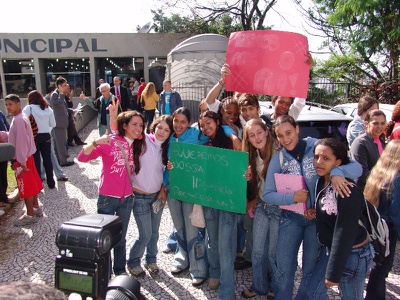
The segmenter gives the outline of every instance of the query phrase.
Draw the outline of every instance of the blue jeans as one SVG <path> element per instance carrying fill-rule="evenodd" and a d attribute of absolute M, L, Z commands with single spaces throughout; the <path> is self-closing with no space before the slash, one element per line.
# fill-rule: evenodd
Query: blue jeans
<path fill-rule="evenodd" d="M 363 246 L 358 248 L 353 248 L 347 260 L 339 285 L 341 299 L 346 300 L 359 300 L 363 299 L 363 292 L 365 279 L 370 268 L 373 257 L 373 252 L 370 243 L 368 243 Z M 321 247 L 317 264 L 314 272 L 310 280 L 307 291 L 310 300 L 314 299 L 317 300 L 327 299 L 327 289 L 325 285 L 325 277 L 326 269 L 329 259 L 329 251 L 327 247 Z"/>
<path fill-rule="evenodd" d="M 97 211 L 99 214 L 116 215 L 120 217 L 122 222 L 122 234 L 121 239 L 118 244 L 114 248 L 114 264 L 113 269 L 115 275 L 119 275 L 127 271 L 125 269 L 126 263 L 126 237 L 127 229 L 130 219 L 131 212 L 133 205 L 133 199 L 134 199 L 132 195 L 126 196 L 123 203 L 120 198 L 102 195 L 99 195 L 98 200 L 97 207 Z"/>
<path fill-rule="evenodd" d="M 157 199 L 158 193 L 148 194 L 143 194 L 134 192 L 135 198 L 133 209 L 134 216 L 137 226 L 139 235 L 132 246 L 127 264 L 130 267 L 140 266 L 141 259 L 146 249 L 146 263 L 151 264 L 157 262 L 156 256 L 158 252 L 157 245 L 159 237 L 159 229 L 163 208 L 156 214 L 153 213 L 152 205 Z"/>
<path fill-rule="evenodd" d="M 174 252 L 176 251 L 177 247 L 177 241 L 175 236 L 176 232 L 176 229 L 173 227 L 169 236 L 166 243 L 166 246 Z"/>
<path fill-rule="evenodd" d="M 207 278 L 207 259 L 206 248 L 204 244 L 204 240 L 199 233 L 199 228 L 192 225 L 189 216 L 193 210 L 193 204 L 175 199 L 169 198 L 168 201 L 170 212 L 176 232 L 175 236 L 178 242 L 178 248 L 175 253 L 174 260 L 174 267 L 184 270 L 188 268 L 192 278 L 202 279 Z"/>
<path fill-rule="evenodd" d="M 237 217 L 238 221 L 237 228 L 237 248 L 236 252 L 238 253 L 242 253 L 243 252 L 245 248 L 246 232 L 246 231 L 243 226 L 244 214 L 239 214 Z"/>
<path fill-rule="evenodd" d="M 208 235 L 208 244 L 209 274 L 210 278 L 215 278 L 220 280 L 219 295 L 219 299 L 226 299 L 233 298 L 235 294 L 234 261 L 236 256 L 237 240 L 237 214 L 231 212 L 215 209 L 208 207 L 203 207 L 203 210 L 206 222 L 206 228 Z"/>
<path fill-rule="evenodd" d="M 383 262 L 375 265 L 372 269 L 369 278 L 368 284 L 366 289 L 367 293 L 365 299 L 368 300 L 384 300 L 386 293 L 386 279 L 388 275 L 392 268 L 394 261 L 396 247 L 396 243 L 398 238 L 398 234 L 395 228 L 394 224 L 388 223 L 389 231 L 390 248 L 390 252 Z"/>
<path fill-rule="evenodd" d="M 259 199 L 256 206 L 253 227 L 253 239 L 252 262 L 253 275 L 251 289 L 258 294 L 263 295 L 267 294 L 270 289 L 270 282 L 268 282 L 268 272 L 271 268 L 271 263 L 275 262 L 276 250 L 278 242 L 279 224 L 281 210 L 278 206 L 268 205 Z"/>
<path fill-rule="evenodd" d="M 251 262 L 252 257 L 253 239 L 253 222 L 254 218 L 250 218 L 250 216 L 246 213 L 243 218 L 243 226 L 246 231 L 245 238 L 245 249 L 243 253 L 243 257 L 248 261 Z"/>
<path fill-rule="evenodd" d="M 316 232 L 316 224 L 315 219 L 309 221 L 302 215 L 286 210 L 282 210 L 279 228 L 279 236 L 276 254 L 276 263 L 271 262 L 274 276 L 274 284 L 275 300 L 283 300 L 292 299 L 295 273 L 297 268 L 297 258 L 300 245 L 303 241 L 302 269 L 303 273 L 298 292 L 295 299 L 304 299 L 306 296 L 306 290 L 308 282 L 314 270 L 318 256 L 318 252 L 320 245 L 317 239 Z"/>

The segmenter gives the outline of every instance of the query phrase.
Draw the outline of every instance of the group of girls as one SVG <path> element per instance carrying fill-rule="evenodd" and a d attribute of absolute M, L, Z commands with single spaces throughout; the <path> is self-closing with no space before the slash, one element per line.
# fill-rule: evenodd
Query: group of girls
<path fill-rule="evenodd" d="M 249 119 L 243 129 L 242 150 L 249 152 L 249 168 L 246 172 L 249 190 L 248 197 L 257 199 L 254 212 L 253 275 L 251 288 L 242 292 L 244 299 L 266 294 L 272 289 L 276 299 L 292 299 L 298 249 L 303 241 L 303 275 L 296 299 L 325 299 L 327 288 L 340 284 L 343 298 L 361 299 L 363 287 L 360 282 L 365 279 L 372 258 L 372 254 L 365 230 L 356 225 L 363 209 L 362 194 L 352 180 L 361 175 L 361 166 L 347 158 L 344 146 L 332 139 L 318 141 L 312 138 L 299 139 L 299 128 L 292 117 L 286 115 L 276 118 L 272 131 L 283 149 L 274 155 L 276 151 L 273 135 L 261 119 Z M 236 230 L 238 214 L 204 207 L 207 235 L 207 245 L 198 228 L 191 224 L 190 216 L 194 204 L 167 197 L 171 165 L 166 169 L 169 153 L 169 144 L 179 142 L 231 149 L 235 149 L 241 130 L 236 124 L 240 107 L 235 99 L 229 98 L 221 102 L 219 114 L 207 110 L 199 116 L 198 128 L 192 127 L 190 111 L 184 107 L 179 108 L 170 116 L 162 116 L 156 119 L 150 134 L 145 134 L 145 122 L 143 116 L 135 111 L 123 112 L 117 116 L 117 109 L 110 106 L 110 119 L 116 123 L 117 134 L 104 135 L 82 149 L 78 159 L 84 162 L 102 156 L 103 162 L 99 191 L 98 212 L 119 215 L 123 222 L 123 235 L 120 242 L 114 249 L 114 274 L 125 274 L 125 237 L 132 207 L 140 235 L 132 246 L 127 264 L 132 275 L 140 276 L 145 273 L 140 264 L 141 258 L 146 250 L 146 267 L 153 276 L 159 271 L 156 262 L 158 234 L 161 212 L 155 213 L 151 205 L 160 198 L 164 202 L 167 198 L 178 244 L 171 272 L 174 276 L 188 269 L 194 286 L 200 286 L 210 276 L 209 289 L 219 289 L 219 299 L 233 299 L 235 294 L 235 286 L 233 265 L 236 251 Z M 307 188 L 292 194 L 277 194 L 274 173 L 295 174 L 304 176 Z M 301 214 L 279 208 L 279 205 L 289 205 L 298 202 L 306 203 L 307 210 Z M 355 223 L 351 230 L 344 230 L 343 224 Z M 118 184 L 134 188 L 114 188 Z M 353 274 L 351 278 L 343 278 L 346 273 Z M 267 277 L 268 271 L 272 272 L 271 281 Z M 125 166 L 124 159 L 129 163 L 129 170 Z"/>

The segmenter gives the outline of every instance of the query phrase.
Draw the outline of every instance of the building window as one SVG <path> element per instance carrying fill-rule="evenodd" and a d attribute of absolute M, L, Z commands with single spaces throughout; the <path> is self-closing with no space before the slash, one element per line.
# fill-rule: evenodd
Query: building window
<path fill-rule="evenodd" d="M 46 86 L 53 84 L 55 84 L 55 80 L 60 76 L 64 77 L 67 80 L 70 87 L 74 92 L 75 97 L 79 96 L 82 90 L 86 96 L 91 96 L 90 73 L 90 62 L 88 58 L 82 58 L 80 59 L 47 59 L 43 60 L 44 64 L 44 68 L 46 75 Z"/>
<path fill-rule="evenodd" d="M 113 84 L 113 77 L 117 76 L 121 78 L 124 85 L 128 86 L 128 81 L 131 77 L 135 77 L 138 80 L 144 76 L 144 58 L 120 57 L 109 57 L 107 58 L 96 58 L 98 71 L 97 72 L 98 75 L 97 82 L 99 78 L 104 78 L 107 83 Z"/>
<path fill-rule="evenodd" d="M 5 90 L 7 94 L 12 94 L 10 93 L 18 94 L 21 98 L 25 98 L 29 92 L 36 89 L 36 85 L 34 71 L 34 66 L 33 59 L 29 59 L 27 60 L 3 60 L 3 67 L 5 79 Z"/>

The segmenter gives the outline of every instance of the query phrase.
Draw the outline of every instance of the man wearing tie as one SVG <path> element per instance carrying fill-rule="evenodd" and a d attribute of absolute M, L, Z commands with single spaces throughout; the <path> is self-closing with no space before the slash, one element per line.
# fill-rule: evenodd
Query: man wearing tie
<path fill-rule="evenodd" d="M 114 84 L 110 91 L 119 101 L 123 110 L 124 111 L 131 110 L 129 93 L 127 88 L 121 85 L 121 78 L 116 76 L 113 80 Z"/>

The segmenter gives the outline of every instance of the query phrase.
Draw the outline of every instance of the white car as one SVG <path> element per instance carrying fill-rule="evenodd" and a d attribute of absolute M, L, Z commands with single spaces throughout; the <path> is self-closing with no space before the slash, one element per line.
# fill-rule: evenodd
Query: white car
<path fill-rule="evenodd" d="M 340 104 L 335 106 L 330 110 L 349 116 L 353 118 L 358 115 L 357 114 L 358 108 L 358 103 L 346 103 L 344 104 Z M 392 114 L 394 107 L 394 105 L 390 104 L 383 104 L 379 103 L 379 109 L 383 111 L 385 114 L 387 122 L 391 121 Z"/>
<path fill-rule="evenodd" d="M 346 134 L 348 125 L 352 119 L 351 117 L 333 111 L 307 104 L 302 110 L 296 122 L 298 123 L 300 130 L 300 137 L 306 137 L 308 136 L 320 139 L 328 137 L 333 137 L 342 141 L 347 144 Z M 270 115 L 273 111 L 271 104 L 267 102 L 260 102 L 260 114 Z"/>

